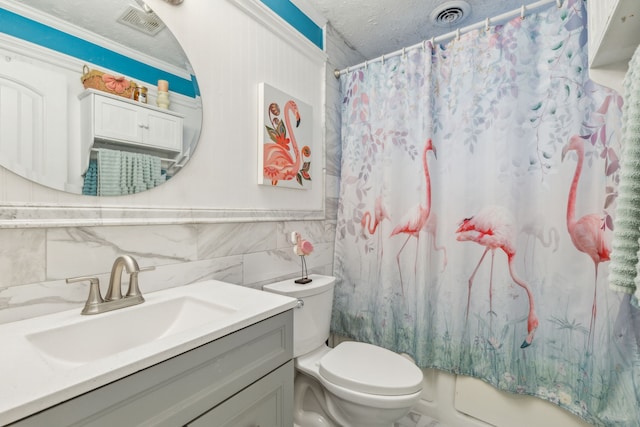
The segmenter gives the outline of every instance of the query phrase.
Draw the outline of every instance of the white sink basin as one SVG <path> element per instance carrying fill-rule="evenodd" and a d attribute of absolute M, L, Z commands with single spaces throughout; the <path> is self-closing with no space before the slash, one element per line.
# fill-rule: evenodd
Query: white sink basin
<path fill-rule="evenodd" d="M 0 353 L 0 426 L 7 424 L 117 380 L 295 307 L 297 300 L 288 297 L 213 280 L 209 280 L 189 285 L 144 294 L 146 301 L 142 304 L 94 315 L 80 315 L 81 308 L 0 325 L 0 340 L 3 349 Z"/>
<path fill-rule="evenodd" d="M 237 311 L 235 307 L 221 305 L 186 296 L 178 296 L 172 299 L 154 302 L 146 302 L 142 304 L 105 313 L 88 316 L 77 316 L 74 322 L 26 335 L 27 340 L 46 356 L 58 361 L 75 364 L 89 363 L 170 335 L 182 332 L 213 321 Z"/>

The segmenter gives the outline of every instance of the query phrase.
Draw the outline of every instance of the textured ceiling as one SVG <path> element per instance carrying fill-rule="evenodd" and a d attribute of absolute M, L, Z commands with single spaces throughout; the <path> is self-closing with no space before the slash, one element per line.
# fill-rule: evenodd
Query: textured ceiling
<path fill-rule="evenodd" d="M 469 6 L 469 12 L 461 21 L 449 26 L 435 25 L 431 20 L 432 11 L 441 5 L 451 1 L 455 3 L 460 0 L 301 0 L 309 5 L 330 22 L 334 29 L 353 47 L 367 59 L 372 59 L 421 42 L 454 30 L 519 8 L 523 5 L 532 4 L 538 0 L 466 0 Z M 1 0 L 39 9 L 60 19 L 72 21 L 75 25 L 88 29 L 122 44 L 183 68 L 186 58 L 177 41 L 167 29 L 161 31 L 154 37 L 139 33 L 115 21 L 128 5 L 138 6 L 135 0 Z M 185 0 L 190 1 L 224 1 L 222 0 Z"/>
<path fill-rule="evenodd" d="M 430 17 L 433 10 L 449 0 L 306 0 L 314 9 L 327 19 L 336 31 L 353 47 L 367 59 L 372 59 L 441 35 L 462 27 L 518 9 L 523 5 L 533 4 L 536 0 L 465 0 L 470 7 L 468 15 L 460 22 L 448 27 L 437 26 L 432 23 Z"/>
<path fill-rule="evenodd" d="M 130 5 L 140 9 L 136 1 L 132 0 L 27 0 L 3 0 L 3 3 L 23 5 L 21 6 L 27 10 L 31 8 L 95 33 L 127 47 L 189 71 L 190 67 L 185 65 L 187 60 L 184 52 L 170 30 L 165 28 L 153 36 L 142 33 L 117 22 L 118 18 Z"/>

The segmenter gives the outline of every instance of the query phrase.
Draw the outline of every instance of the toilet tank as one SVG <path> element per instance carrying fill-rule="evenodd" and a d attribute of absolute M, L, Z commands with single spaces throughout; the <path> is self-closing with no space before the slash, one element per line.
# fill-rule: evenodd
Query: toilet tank
<path fill-rule="evenodd" d="M 302 302 L 294 310 L 294 358 L 303 355 L 323 345 L 328 338 L 331 318 L 335 277 L 318 275 L 309 275 L 311 282 L 307 284 L 297 284 L 291 279 L 263 286 L 263 290 L 295 298 Z"/>

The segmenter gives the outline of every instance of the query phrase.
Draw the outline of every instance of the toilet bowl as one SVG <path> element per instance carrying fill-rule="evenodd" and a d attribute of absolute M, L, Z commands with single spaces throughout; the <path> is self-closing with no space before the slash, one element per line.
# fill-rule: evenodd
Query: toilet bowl
<path fill-rule="evenodd" d="M 391 427 L 393 423 L 404 416 L 418 402 L 422 389 L 422 371 L 411 361 L 393 352 L 371 344 L 347 341 L 331 349 L 326 344 L 329 333 L 335 278 L 327 276 L 309 275 L 313 282 L 306 284 L 295 284 L 293 279 L 263 286 L 264 290 L 297 298 L 300 302 L 298 308 L 294 309 L 294 361 L 296 370 L 294 412 L 294 423 L 301 427 L 330 427 L 334 426 L 355 427 Z"/>

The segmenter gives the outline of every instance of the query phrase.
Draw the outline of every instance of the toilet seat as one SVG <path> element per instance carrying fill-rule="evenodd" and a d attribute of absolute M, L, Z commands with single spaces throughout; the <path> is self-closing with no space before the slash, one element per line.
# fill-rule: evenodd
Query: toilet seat
<path fill-rule="evenodd" d="M 341 343 L 322 357 L 319 362 L 319 374 L 328 382 L 340 387 L 367 394 L 386 396 L 397 396 L 413 394 L 421 391 L 423 375 L 418 367 L 403 357 L 389 350 L 370 344 L 349 341 Z"/>

